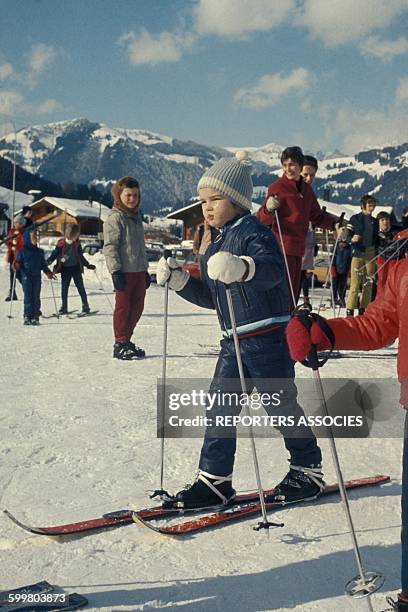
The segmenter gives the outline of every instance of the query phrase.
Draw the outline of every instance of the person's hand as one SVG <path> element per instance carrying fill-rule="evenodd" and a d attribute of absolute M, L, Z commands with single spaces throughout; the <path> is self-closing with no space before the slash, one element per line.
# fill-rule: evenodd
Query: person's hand
<path fill-rule="evenodd" d="M 245 256 L 241 257 L 232 254 L 226 251 L 219 251 L 219 252 L 210 257 L 207 264 L 207 268 L 208 276 L 213 280 L 217 280 L 226 284 L 227 284 L 249 280 L 255 275 L 255 265 L 254 260 L 250 257 Z"/>
<path fill-rule="evenodd" d="M 114 287 L 115 291 L 119 292 L 123 292 L 125 289 L 126 283 L 126 279 L 124 273 L 120 271 L 117 271 L 112 274 L 112 280 Z"/>
<path fill-rule="evenodd" d="M 168 282 L 168 287 L 176 291 L 181 291 L 187 283 L 190 277 L 189 273 L 181 268 L 176 260 L 172 257 L 165 258 L 163 257 L 159 260 L 156 272 L 156 278 L 157 284 L 163 286 Z"/>
<path fill-rule="evenodd" d="M 280 207 L 280 202 L 276 196 L 272 195 L 266 200 L 265 206 L 268 211 L 268 212 L 272 212 L 276 210 Z"/>
<path fill-rule="evenodd" d="M 92 270 L 96 270 L 96 266 L 93 264 L 88 264 L 87 267 L 88 269 L 94 271 Z"/>
<path fill-rule="evenodd" d="M 360 235 L 356 234 L 351 238 L 351 241 L 352 243 L 356 243 L 360 241 L 362 237 Z"/>
<path fill-rule="evenodd" d="M 46 273 L 46 275 L 48 278 L 48 279 L 52 280 L 56 280 L 57 278 L 57 276 L 50 270 L 49 269 Z"/>
<path fill-rule="evenodd" d="M 286 334 L 290 355 L 293 360 L 301 362 L 309 355 L 313 345 L 316 345 L 317 351 L 321 351 L 328 350 L 331 346 L 329 338 L 325 334 L 317 323 L 314 321 L 309 331 L 297 316 L 293 316 L 289 322 L 286 329 Z"/>

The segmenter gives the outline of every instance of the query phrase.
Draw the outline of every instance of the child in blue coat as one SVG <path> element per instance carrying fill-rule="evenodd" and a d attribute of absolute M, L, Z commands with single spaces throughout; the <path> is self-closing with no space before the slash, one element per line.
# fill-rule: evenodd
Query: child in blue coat
<path fill-rule="evenodd" d="M 24 325 L 38 325 L 41 306 L 40 298 L 41 288 L 41 272 L 45 273 L 49 279 L 55 279 L 55 276 L 47 266 L 44 255 L 44 251 L 37 246 L 37 235 L 36 230 L 27 230 L 23 236 L 23 247 L 16 256 L 15 268 L 20 270 L 24 294 Z"/>
<path fill-rule="evenodd" d="M 297 391 L 294 382 L 294 365 L 289 355 L 285 335 L 285 327 L 290 317 L 288 292 L 281 250 L 273 234 L 250 213 L 253 187 L 250 172 L 250 166 L 242 154 L 234 158 L 221 159 L 205 172 L 198 185 L 204 217 L 209 225 L 220 230 L 220 234 L 210 246 L 200 260 L 201 279 L 190 277 L 189 273 L 180 269 L 173 258 L 159 260 L 157 272 L 157 284 L 167 284 L 183 298 L 202 307 L 216 309 L 223 335 L 220 353 L 209 392 L 240 390 L 240 381 L 227 300 L 226 284 L 231 290 L 241 354 L 249 393 L 256 387 L 258 393 L 271 393 L 271 378 L 280 379 L 279 388 L 284 388 L 283 398 L 278 411 L 270 406 L 264 408 L 270 416 L 280 414 L 292 417 L 296 422 L 303 412 L 296 399 Z M 179 492 L 170 502 L 178 507 L 191 508 L 214 506 L 231 502 L 236 494 L 231 484 L 236 446 L 236 428 L 228 425 L 214 425 L 218 417 L 239 415 L 242 406 L 239 402 L 227 407 L 216 401 L 209 414 L 213 421 L 207 427 L 200 457 L 198 475 L 195 482 Z M 279 428 L 290 456 L 290 470 L 275 490 L 276 498 L 288 501 L 317 497 L 324 486 L 321 469 L 321 452 L 312 431 L 307 427 L 298 425 L 291 428 L 284 424 Z"/>

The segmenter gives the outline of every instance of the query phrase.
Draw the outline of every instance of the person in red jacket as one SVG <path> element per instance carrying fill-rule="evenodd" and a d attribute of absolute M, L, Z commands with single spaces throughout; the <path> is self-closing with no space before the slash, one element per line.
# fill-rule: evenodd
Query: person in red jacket
<path fill-rule="evenodd" d="M 281 153 L 281 162 L 284 175 L 269 186 L 267 196 L 257 214 L 258 219 L 265 225 L 270 227 L 285 253 L 289 271 L 291 309 L 295 306 L 294 302 L 299 293 L 301 274 L 302 258 L 305 251 L 305 242 L 310 222 L 316 227 L 332 230 L 336 229 L 337 218 L 322 210 L 310 185 L 305 182 L 301 175 L 302 168 L 304 164 L 304 156 L 301 147 L 288 147 Z M 280 236 L 279 227 L 281 231 L 282 237 Z"/>
<path fill-rule="evenodd" d="M 6 260 L 9 265 L 10 277 L 10 286 L 8 295 L 5 299 L 6 302 L 18 299 L 15 288 L 15 279 L 18 279 L 21 283 L 19 271 L 15 270 L 13 266 L 18 253 L 23 247 L 23 232 L 25 228 L 25 219 L 21 214 L 15 217 L 13 226 L 9 231 L 6 238 L 8 239 L 7 244 Z"/>
<path fill-rule="evenodd" d="M 334 334 L 335 342 L 334 349 L 373 350 L 384 347 L 399 337 L 397 368 L 400 385 L 400 404 L 406 408 L 403 459 L 402 492 L 402 524 L 401 539 L 402 549 L 401 578 L 402 590 L 395 605 L 395 610 L 408 612 L 408 259 L 406 258 L 395 264 L 389 272 L 383 292 L 370 304 L 362 316 L 331 319 L 326 321 Z M 309 332 L 298 318 L 294 317 L 288 324 L 286 334 L 291 356 L 295 361 L 303 361 L 310 353 L 312 345 L 316 345 L 318 351 L 330 349 L 330 342 L 318 324 L 314 321 Z"/>

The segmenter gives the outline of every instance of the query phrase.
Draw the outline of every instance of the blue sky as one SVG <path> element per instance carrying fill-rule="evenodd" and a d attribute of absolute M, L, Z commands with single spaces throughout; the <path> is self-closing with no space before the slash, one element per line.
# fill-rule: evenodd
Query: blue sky
<path fill-rule="evenodd" d="M 311 151 L 339 148 L 347 152 L 355 152 L 363 147 L 408 141 L 408 130 L 405 111 L 408 100 L 408 0 L 0 0 L 0 136 L 10 131 L 11 120 L 19 128 L 28 125 L 81 117 L 119 127 L 140 128 L 207 144 L 227 146 L 259 146 L 267 143 L 298 144 Z"/>

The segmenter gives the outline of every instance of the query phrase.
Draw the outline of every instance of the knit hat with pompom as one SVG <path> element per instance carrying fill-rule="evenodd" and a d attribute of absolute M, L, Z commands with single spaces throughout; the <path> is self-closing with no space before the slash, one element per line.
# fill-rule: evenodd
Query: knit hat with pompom
<path fill-rule="evenodd" d="M 229 199 L 235 204 L 245 209 L 252 210 L 252 201 L 253 185 L 251 177 L 251 165 L 247 158 L 248 156 L 246 150 L 239 150 L 234 157 L 228 158 L 222 158 L 210 167 L 203 175 L 199 181 L 197 189 L 206 188 L 213 188 Z"/>

